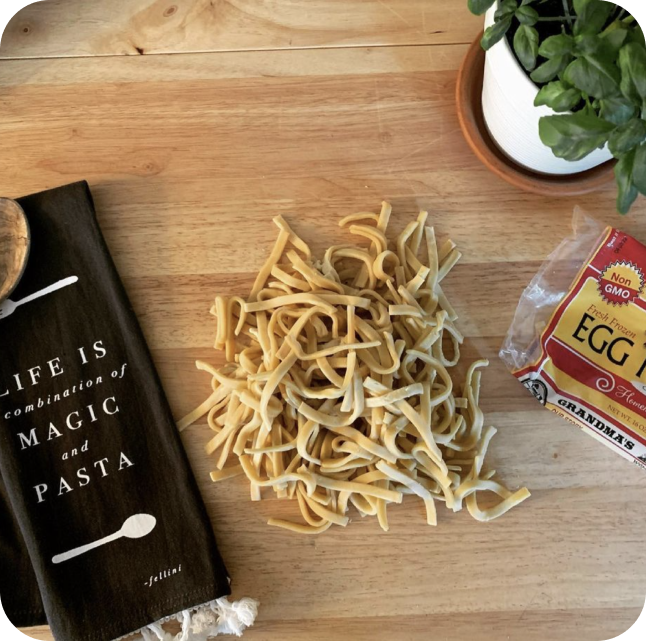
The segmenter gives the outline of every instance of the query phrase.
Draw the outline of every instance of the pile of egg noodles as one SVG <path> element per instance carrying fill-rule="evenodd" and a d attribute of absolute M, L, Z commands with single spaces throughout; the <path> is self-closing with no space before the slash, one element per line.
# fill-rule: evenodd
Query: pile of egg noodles
<path fill-rule="evenodd" d="M 252 500 L 261 500 L 261 489 L 271 487 L 279 498 L 297 499 L 303 522 L 271 518 L 268 523 L 300 533 L 319 534 L 334 525 L 347 526 L 350 504 L 363 516 L 376 516 L 381 527 L 388 531 L 387 505 L 401 502 L 407 493 L 422 499 L 428 524 L 436 526 L 438 502 L 455 512 L 465 507 L 480 522 L 497 518 L 530 496 L 525 487 L 513 493 L 493 478 L 496 472 L 483 470 L 486 453 L 496 429 L 485 425 L 479 401 L 482 360 L 470 364 L 459 393 L 449 372 L 458 363 L 463 337 L 455 326 L 456 316 L 441 285 L 461 255 L 450 240 L 438 245 L 433 227 L 426 226 L 427 212 L 420 213 L 392 243 L 387 237 L 391 206 L 384 202 L 380 213 L 361 213 L 345 217 L 339 224 L 362 242 L 331 246 L 319 260 L 279 215 L 274 221 L 279 230 L 278 238 L 247 299 L 217 297 L 211 313 L 217 318 L 216 350 L 224 350 L 226 364 L 219 369 L 198 360 L 197 367 L 211 375 L 212 393 L 206 401 L 178 423 L 182 430 L 205 415 L 214 434 L 205 451 L 215 457 L 214 482 L 244 475 L 250 484 Z M 500 497 L 496 504 L 481 509 L 477 496 L 488 491 Z"/>

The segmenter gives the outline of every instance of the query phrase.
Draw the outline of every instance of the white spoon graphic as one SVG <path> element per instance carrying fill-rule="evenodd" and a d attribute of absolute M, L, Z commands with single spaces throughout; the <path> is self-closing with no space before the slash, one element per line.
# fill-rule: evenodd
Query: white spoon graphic
<path fill-rule="evenodd" d="M 55 565 L 76 557 L 96 548 L 117 540 L 123 537 L 134 539 L 145 537 L 152 532 L 156 525 L 156 517 L 146 514 L 138 514 L 130 517 L 125 521 L 121 529 L 116 533 L 94 542 L 77 548 L 65 553 L 54 556 L 52 561 Z"/>
<path fill-rule="evenodd" d="M 6 300 L 0 304 L 0 319 L 6 318 L 10 315 L 20 306 L 30 302 L 76 283 L 79 280 L 77 276 L 73 276 L 57 282 L 18 301 Z"/>

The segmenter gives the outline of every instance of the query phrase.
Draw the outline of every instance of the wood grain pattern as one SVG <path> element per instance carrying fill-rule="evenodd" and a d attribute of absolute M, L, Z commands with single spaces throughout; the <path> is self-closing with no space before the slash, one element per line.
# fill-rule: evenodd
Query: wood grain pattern
<path fill-rule="evenodd" d="M 18 283 L 24 271 L 29 253 L 30 236 L 28 223 L 22 208 L 13 200 L 5 198 L 0 198 L 0 303 L 6 299 Z"/>
<path fill-rule="evenodd" d="M 320 47 L 447 44 L 472 42 L 482 22 L 469 14 L 462 5 L 455 11 L 455 0 L 272 0 L 111 0 L 107 2 L 93 2 L 89 0 L 48 0 L 24 9 L 11 21 L 3 37 L 0 58 L 50 57 L 145 54 L 282 49 Z"/>
<path fill-rule="evenodd" d="M 376 617 L 313 619 L 293 621 L 271 621 L 260 627 L 249 629 L 244 635 L 245 640 L 258 641 L 277 639 L 284 641 L 335 641 L 389 639 L 400 641 L 416 641 L 420 639 L 437 638 L 443 641 L 490 641 L 494 639 L 522 639 L 526 641 L 543 641 L 547 638 L 565 641 L 579 641 L 592 638 L 609 639 L 615 635 L 618 625 L 623 630 L 629 629 L 638 616 L 642 609 L 630 608 L 591 608 L 579 610 L 558 611 L 504 612 L 445 615 L 417 615 L 407 616 L 404 624 L 400 617 Z M 42 641 L 52 641 L 47 628 L 33 628 L 23 631 L 33 638 Z"/>
<path fill-rule="evenodd" d="M 486 355 L 493 363 L 484 376 L 483 408 L 499 432 L 490 449 L 490 463 L 511 487 L 528 484 L 533 499 L 489 526 L 441 510 L 437 529 L 426 527 L 421 503 L 412 498 L 391 510 L 391 532 L 384 535 L 375 522 L 354 516 L 350 526 L 313 539 L 266 527 L 269 515 L 294 516 L 294 505 L 272 499 L 252 505 L 246 485 L 238 479 L 214 486 L 209 480 L 211 463 L 202 452 L 209 431 L 201 424 L 182 435 L 233 580 L 235 595 L 255 595 L 262 603 L 259 620 L 245 638 L 262 641 L 421 641 L 428 638 L 483 641 L 603 641 L 624 632 L 638 617 L 646 592 L 643 503 L 646 475 L 538 405 L 504 369 L 496 355 L 521 291 L 560 237 L 568 234 L 570 214 L 575 204 L 646 241 L 646 208 L 642 200 L 627 219 L 614 215 L 614 189 L 581 198 L 556 199 L 522 194 L 486 171 L 470 152 L 459 131 L 453 98 L 457 70 L 466 45 L 367 47 L 124 57 L 4 60 L 0 65 L 0 193 L 16 196 L 83 178 L 90 180 L 104 232 L 151 347 L 174 412 L 180 417 L 208 393 L 208 380 L 191 365 L 196 357 L 221 362 L 212 348 L 214 326 L 208 311 L 215 293 L 246 293 L 276 234 L 270 218 L 280 211 L 317 250 L 345 237 L 336 224 L 343 215 L 377 207 L 384 197 L 394 203 L 394 229 L 401 229 L 420 208 L 429 208 L 439 236 L 452 236 L 465 256 L 445 284 L 466 333 L 465 359 Z M 120 29 L 129 19 L 123 3 L 85 3 L 89 24 L 99 12 L 114 12 L 110 26 L 87 24 L 88 38 L 45 34 L 33 55 L 96 53 L 91 33 Z M 357 9 L 373 3 L 350 2 L 346 13 L 334 20 L 327 43 L 336 43 Z M 273 24 L 255 24 L 256 37 L 276 45 Z M 62 3 L 51 2 L 52 25 L 61 24 Z M 439 12 L 446 2 L 425 0 L 427 12 Z M 29 630 L 33 638 L 52 641 L 47 629 Z M 319 2 L 328 18 L 341 3 Z M 413 3 L 389 2 L 399 14 Z M 299 21 L 297 3 L 286 13 Z M 466 11 L 453 14 L 470 24 Z M 380 42 L 395 42 L 389 31 Z"/>

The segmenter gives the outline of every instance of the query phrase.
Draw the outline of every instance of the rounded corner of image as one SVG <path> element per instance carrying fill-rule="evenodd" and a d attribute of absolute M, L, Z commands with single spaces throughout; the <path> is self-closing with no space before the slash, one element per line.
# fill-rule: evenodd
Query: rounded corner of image
<path fill-rule="evenodd" d="M 6 20 L 4 23 L 0 22 L 0 39 L 1 41 L 6 28 L 8 27 L 10 22 L 26 7 L 27 7 L 31 4 L 36 4 L 36 2 L 40 2 L 40 0 L 31 0 L 31 2 L 27 2 L 19 3 L 21 5 L 9 16 L 5 16 Z"/>
<path fill-rule="evenodd" d="M 630 627 L 614 637 L 610 637 L 607 641 L 617 641 L 620 639 L 624 639 L 630 632 L 644 617 L 644 608 L 642 605 L 642 609 L 638 616 Z M 646 606 L 646 601 L 645 604 Z"/>

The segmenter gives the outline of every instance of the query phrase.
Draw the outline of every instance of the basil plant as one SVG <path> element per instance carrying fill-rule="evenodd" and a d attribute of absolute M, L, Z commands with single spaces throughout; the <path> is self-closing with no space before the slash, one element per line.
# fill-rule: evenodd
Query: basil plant
<path fill-rule="evenodd" d="M 540 139 L 557 157 L 576 162 L 606 144 L 617 161 L 615 173 L 618 188 L 617 209 L 622 215 L 628 212 L 640 193 L 646 196 L 646 47 L 642 30 L 633 17 L 618 5 L 600 0 L 502 0 L 497 3 L 494 25 L 487 28 L 482 39 L 482 46 L 486 51 L 504 37 L 508 37 L 516 56 L 531 78 L 540 88 L 534 104 L 549 106 L 556 114 L 541 118 L 539 126 Z M 497 0 L 468 0 L 469 9 L 478 16 L 487 11 Z"/>

